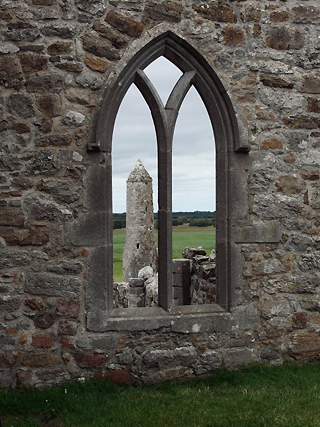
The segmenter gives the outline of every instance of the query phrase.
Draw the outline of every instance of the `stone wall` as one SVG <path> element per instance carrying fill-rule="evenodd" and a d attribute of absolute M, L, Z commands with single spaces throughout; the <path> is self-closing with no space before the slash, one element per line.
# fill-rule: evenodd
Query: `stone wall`
<path fill-rule="evenodd" d="M 319 298 L 320 248 L 319 244 L 320 174 L 320 69 L 320 8 L 317 0 L 295 1 L 246 0 L 217 2 L 114 0 L 0 0 L 1 39 L 0 44 L 0 307 L 0 380 L 3 387 L 59 382 L 64 378 L 98 375 L 118 382 L 155 381 L 206 374 L 224 366 L 239 366 L 253 361 L 279 363 L 286 359 L 307 360 L 317 358 L 320 352 L 320 309 Z M 194 47 L 214 69 L 237 110 L 245 119 L 251 152 L 239 158 L 237 167 L 242 173 L 241 188 L 237 180 L 231 181 L 228 190 L 246 208 L 243 218 L 232 221 L 231 232 L 234 244 L 241 250 L 231 260 L 231 267 L 237 269 L 236 302 L 229 312 L 212 303 L 205 314 L 196 306 L 191 310 L 181 306 L 164 315 L 160 308 L 142 308 L 120 325 L 115 317 L 108 329 L 94 332 L 88 327 L 84 297 L 93 273 L 88 268 L 101 231 L 92 219 L 90 236 L 83 245 L 72 234 L 72 225 L 96 209 L 98 219 L 101 200 L 94 197 L 94 187 L 105 188 L 97 172 L 105 164 L 103 153 L 87 153 L 87 146 L 94 122 L 94 114 L 110 78 L 121 70 L 135 53 L 155 37 L 170 30 Z"/>

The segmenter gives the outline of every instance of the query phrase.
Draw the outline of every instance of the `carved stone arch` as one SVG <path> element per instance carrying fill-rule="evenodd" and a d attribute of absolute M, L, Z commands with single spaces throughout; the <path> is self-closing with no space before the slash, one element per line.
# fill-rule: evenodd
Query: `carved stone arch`
<path fill-rule="evenodd" d="M 88 150 L 104 152 L 105 160 L 104 173 L 105 193 L 100 195 L 104 200 L 103 228 L 106 242 L 95 251 L 102 254 L 100 258 L 104 257 L 105 263 L 104 272 L 99 273 L 105 288 L 98 290 L 97 279 L 92 280 L 96 289 L 91 289 L 89 280 L 88 301 L 94 295 L 100 295 L 99 306 L 107 311 L 112 312 L 112 189 L 112 165 L 111 158 L 113 129 L 119 107 L 130 85 L 134 83 L 143 95 L 151 111 L 157 135 L 159 182 L 159 238 L 159 305 L 168 311 L 172 304 L 172 228 L 171 216 L 172 145 L 172 140 L 174 128 L 180 106 L 191 85 L 195 87 L 206 107 L 215 136 L 217 171 L 217 234 L 216 238 L 217 258 L 217 303 L 227 311 L 235 302 L 235 286 L 231 265 L 234 249 L 231 233 L 231 217 L 237 208 L 232 186 L 237 179 L 232 178 L 231 169 L 237 169 L 234 163 L 234 155 L 242 157 L 240 153 L 249 151 L 245 124 L 236 112 L 231 100 L 220 79 L 202 55 L 187 42 L 171 32 L 166 32 L 153 40 L 132 57 L 112 85 L 106 88 L 101 105 L 97 107 L 95 119 L 95 133 L 88 145 Z M 165 106 L 143 71 L 148 65 L 160 56 L 164 56 L 181 70 L 183 74 L 173 90 Z M 101 319 L 101 312 L 93 314 L 91 309 L 91 318 Z M 93 271 L 98 264 L 92 261 Z M 93 320 L 92 325 L 98 322 Z M 91 277 L 95 274 L 91 271 Z"/>

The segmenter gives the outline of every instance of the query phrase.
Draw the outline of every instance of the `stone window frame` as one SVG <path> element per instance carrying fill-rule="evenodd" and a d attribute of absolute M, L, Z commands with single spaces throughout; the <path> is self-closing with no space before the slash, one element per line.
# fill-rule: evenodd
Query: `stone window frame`
<path fill-rule="evenodd" d="M 88 329 L 98 331 L 127 329 L 132 330 L 163 326 L 173 321 L 170 316 L 199 313 L 215 313 L 228 312 L 235 305 L 239 304 L 239 291 L 241 279 L 241 268 L 239 268 L 239 250 L 232 232 L 232 218 L 244 218 L 242 206 L 245 205 L 241 191 L 237 192 L 239 177 L 243 183 L 242 159 L 244 154 L 250 150 L 245 120 L 239 112 L 235 109 L 230 96 L 217 75 L 202 55 L 186 41 L 170 31 L 152 40 L 133 56 L 112 84 L 107 86 L 93 121 L 93 132 L 88 143 L 88 151 L 100 153 L 99 159 L 92 153 L 93 172 L 86 191 L 95 193 L 94 199 L 101 201 L 100 212 L 93 212 L 92 206 L 98 206 L 99 202 L 90 204 L 88 219 L 95 215 L 101 225 L 95 237 L 87 239 L 87 243 L 96 243 L 89 265 L 86 303 L 87 325 Z M 132 82 L 136 85 L 150 108 L 156 132 L 158 153 L 158 172 L 159 236 L 159 307 L 134 309 L 113 309 L 113 257 L 112 236 L 113 228 L 112 195 L 112 140 L 115 121 L 121 103 Z M 215 138 L 216 152 L 216 168 L 217 228 L 216 240 L 217 262 L 217 293 L 215 305 L 172 307 L 172 224 L 171 220 L 172 194 L 172 138 L 179 109 L 191 85 L 195 87 L 207 110 Z M 165 107 L 151 83 L 143 71 L 146 67 L 160 56 L 165 57 L 180 69 L 183 74 L 172 91 Z M 76 228 L 79 234 L 89 220 L 85 220 Z M 231 262 L 236 260 L 236 266 Z"/>

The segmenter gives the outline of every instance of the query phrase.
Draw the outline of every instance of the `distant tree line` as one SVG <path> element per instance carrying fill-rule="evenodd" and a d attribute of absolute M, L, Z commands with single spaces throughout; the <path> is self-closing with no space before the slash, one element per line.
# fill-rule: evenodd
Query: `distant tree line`
<path fill-rule="evenodd" d="M 185 224 L 189 224 L 189 226 L 198 227 L 216 226 L 216 212 L 204 211 L 196 211 L 194 212 L 172 212 L 172 226 L 176 226 Z M 113 216 L 113 229 L 119 229 L 126 228 L 126 213 L 114 213 Z M 154 213 L 155 223 L 155 228 L 158 229 L 158 213 Z"/>

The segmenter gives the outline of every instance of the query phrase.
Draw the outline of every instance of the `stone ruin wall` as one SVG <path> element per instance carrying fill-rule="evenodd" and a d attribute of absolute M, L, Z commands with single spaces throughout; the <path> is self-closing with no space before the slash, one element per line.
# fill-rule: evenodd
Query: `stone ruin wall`
<path fill-rule="evenodd" d="M 0 382 L 6 387 L 52 383 L 71 377 L 98 376 L 124 383 L 136 381 L 156 381 L 207 374 L 220 367 L 241 365 L 252 362 L 280 363 L 289 358 L 296 360 L 311 360 L 320 354 L 320 320 L 319 287 L 320 250 L 319 246 L 320 172 L 320 70 L 320 8 L 317 0 L 203 2 L 199 1 L 43 0 L 0 0 L 1 39 L 0 44 L 0 191 Z M 205 323 L 166 323 L 158 327 L 150 320 L 144 328 L 93 332 L 87 328 L 84 297 L 88 280 L 88 265 L 95 244 L 81 245 L 70 244 L 68 224 L 81 219 L 94 201 L 87 193 L 88 187 L 101 184 L 90 174 L 89 164 L 102 162 L 100 153 L 88 153 L 86 149 L 95 109 L 108 77 L 122 69 L 131 56 L 150 40 L 169 30 L 185 39 L 201 53 L 216 72 L 236 106 L 246 119 L 251 151 L 242 161 L 246 177 L 242 192 L 235 195 L 250 206 L 237 236 L 241 246 L 241 260 L 232 260 L 240 267 L 239 302 L 228 314 L 222 310 Z M 253 221 L 263 230 L 267 226 L 273 230 L 273 238 L 266 243 L 257 233 L 248 239 Z"/>

